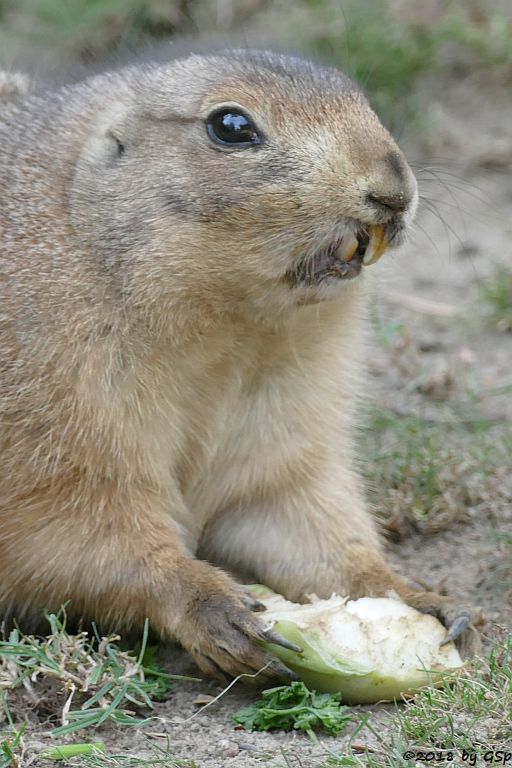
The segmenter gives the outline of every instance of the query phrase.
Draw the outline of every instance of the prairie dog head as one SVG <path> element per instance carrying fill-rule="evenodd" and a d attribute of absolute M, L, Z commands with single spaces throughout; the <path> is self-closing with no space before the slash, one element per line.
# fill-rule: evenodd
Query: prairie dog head
<path fill-rule="evenodd" d="M 122 84 L 101 104 L 82 150 L 73 182 L 71 210 L 75 225 L 112 264 L 121 263 L 132 292 L 145 274 L 152 284 L 153 296 L 203 299 L 208 304 L 251 307 L 264 312 L 279 312 L 293 306 L 335 298 L 350 284 L 361 281 L 367 263 L 375 260 L 383 249 L 400 243 L 418 205 L 416 181 L 402 154 L 355 84 L 340 72 L 297 58 L 260 51 L 238 50 L 207 56 L 196 55 L 164 65 L 124 71 Z M 139 302 L 145 301 L 141 288 Z"/>

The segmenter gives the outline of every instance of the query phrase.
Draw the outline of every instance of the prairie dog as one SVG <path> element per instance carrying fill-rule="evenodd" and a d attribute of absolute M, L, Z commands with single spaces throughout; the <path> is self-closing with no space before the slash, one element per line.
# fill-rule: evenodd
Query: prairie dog
<path fill-rule="evenodd" d="M 392 247 L 401 242 L 417 206 L 416 181 L 403 156 L 354 83 L 339 72 L 298 58 L 260 51 L 236 50 L 209 55 L 192 55 L 165 65 L 139 65 L 3 105 L 0 115 L 0 613 L 23 619 L 68 602 L 73 615 L 123 627 L 138 627 L 146 616 L 161 635 L 178 639 L 207 674 L 254 672 L 270 660 L 256 643 L 263 631 L 256 604 L 228 574 L 229 570 L 264 583 L 293 600 L 307 594 L 383 595 L 394 589 L 409 604 L 437 614 L 456 636 L 470 619 L 461 604 L 433 593 L 413 591 L 387 564 L 353 464 L 353 416 L 355 396 L 361 385 L 359 362 L 367 298 L 367 266 L 383 239 Z M 268 674 L 285 672 L 275 663 Z"/>

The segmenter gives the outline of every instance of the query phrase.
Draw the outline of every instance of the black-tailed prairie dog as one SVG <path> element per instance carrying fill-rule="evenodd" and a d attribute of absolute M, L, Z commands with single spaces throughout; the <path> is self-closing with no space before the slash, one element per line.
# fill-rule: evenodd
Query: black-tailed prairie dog
<path fill-rule="evenodd" d="M 402 240 L 417 206 L 417 185 L 405 159 L 356 86 L 340 72 L 297 58 L 260 51 L 237 50 L 185 57 L 163 65 L 137 65 L 64 87 L 2 101 L 0 120 L 0 613 L 23 620 L 67 604 L 72 615 L 122 627 L 139 627 L 147 616 L 160 635 L 178 639 L 207 673 L 252 673 L 269 661 L 256 641 L 263 631 L 257 608 L 228 572 L 263 582 L 292 600 L 315 594 L 385 595 L 392 589 L 411 605 L 438 615 L 456 636 L 470 618 L 458 601 L 413 589 L 388 567 L 353 464 L 353 406 L 364 384 L 359 362 L 368 290 L 368 264 Z"/>

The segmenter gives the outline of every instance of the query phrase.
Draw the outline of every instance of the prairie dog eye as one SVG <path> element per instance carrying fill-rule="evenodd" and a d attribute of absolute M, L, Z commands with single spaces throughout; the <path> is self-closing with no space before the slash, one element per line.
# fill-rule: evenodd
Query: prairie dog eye
<path fill-rule="evenodd" d="M 235 107 L 223 107 L 212 112 L 206 119 L 206 126 L 208 135 L 211 140 L 218 145 L 235 148 L 246 148 L 260 144 L 262 140 L 261 135 L 250 117 Z"/>

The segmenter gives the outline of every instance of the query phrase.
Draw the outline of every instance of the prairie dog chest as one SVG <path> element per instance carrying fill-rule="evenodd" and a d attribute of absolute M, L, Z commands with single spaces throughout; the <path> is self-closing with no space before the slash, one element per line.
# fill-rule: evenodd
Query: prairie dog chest
<path fill-rule="evenodd" d="M 210 485 L 212 480 L 218 483 L 221 475 L 231 468 L 240 470 L 252 462 L 252 458 L 260 453 L 264 445 L 276 441 L 277 433 L 288 420 L 284 415 L 286 383 L 292 373 L 285 341 L 272 333 L 257 335 L 243 327 L 209 338 L 195 345 L 187 355 L 186 366 L 177 385 L 179 421 L 181 425 L 181 446 L 178 471 L 182 492 L 193 497 L 198 486 Z"/>
<path fill-rule="evenodd" d="M 300 457 L 320 444 L 323 431 L 340 428 L 340 394 L 349 389 L 349 381 L 355 370 L 357 323 L 353 321 L 345 334 L 340 328 L 340 308 L 335 305 L 329 308 L 305 307 L 292 322 L 276 330 L 238 328 L 219 345 L 216 361 L 212 357 L 196 386 L 187 387 L 190 394 L 183 406 L 187 415 L 187 440 L 181 463 L 182 487 L 187 507 L 195 519 L 204 523 L 218 511 L 278 486 Z M 211 338 L 206 346 L 212 352 L 213 342 Z"/>

